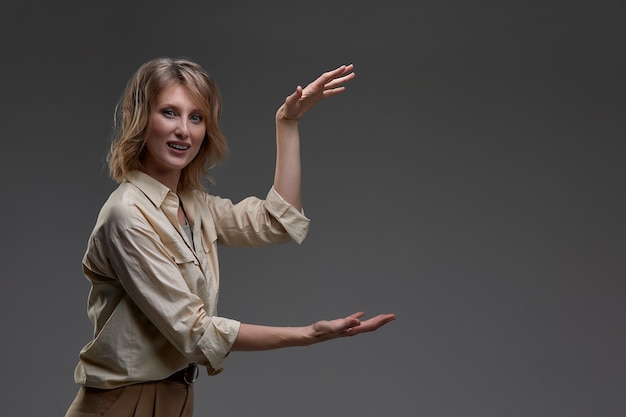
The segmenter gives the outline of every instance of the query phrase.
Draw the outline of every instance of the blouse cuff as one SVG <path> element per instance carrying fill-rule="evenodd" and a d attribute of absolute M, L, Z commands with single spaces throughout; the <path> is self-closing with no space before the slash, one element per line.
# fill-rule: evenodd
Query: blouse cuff
<path fill-rule="evenodd" d="M 308 232 L 310 221 L 304 214 L 304 210 L 299 211 L 285 200 L 282 197 L 273 186 L 272 186 L 267 195 L 265 202 L 266 208 L 270 214 L 278 220 L 293 240 L 299 244 L 301 244 Z"/>
<path fill-rule="evenodd" d="M 207 371 L 209 375 L 216 375 L 222 372 L 223 368 L 222 363 L 229 352 L 238 334 L 240 326 L 240 322 L 235 320 L 213 316 L 211 320 L 210 324 L 199 342 L 199 346 L 202 351 L 210 363 L 207 367 Z"/>

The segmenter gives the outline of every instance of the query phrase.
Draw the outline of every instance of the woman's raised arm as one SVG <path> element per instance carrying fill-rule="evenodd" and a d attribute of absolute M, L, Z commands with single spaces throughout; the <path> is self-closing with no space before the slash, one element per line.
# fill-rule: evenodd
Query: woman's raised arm
<path fill-rule="evenodd" d="M 286 201 L 299 210 L 302 206 L 301 177 L 300 144 L 298 122 L 302 115 L 322 99 L 342 93 L 345 89 L 344 84 L 354 78 L 353 64 L 341 66 L 331 71 L 326 72 L 304 88 L 298 86 L 294 92 L 286 98 L 276 114 L 276 133 L 277 151 L 274 184 L 274 188 Z"/>

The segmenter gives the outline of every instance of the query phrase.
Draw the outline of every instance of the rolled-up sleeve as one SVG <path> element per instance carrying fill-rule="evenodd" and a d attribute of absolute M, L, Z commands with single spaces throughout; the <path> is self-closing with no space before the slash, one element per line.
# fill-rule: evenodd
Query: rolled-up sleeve
<path fill-rule="evenodd" d="M 304 211 L 299 211 L 280 196 L 273 186 L 272 186 L 267 195 L 265 202 L 265 206 L 268 212 L 281 223 L 287 233 L 296 243 L 301 244 L 308 232 L 310 221 L 304 214 Z"/>
<path fill-rule="evenodd" d="M 299 211 L 280 196 L 273 186 L 264 200 L 254 197 L 248 197 L 234 205 L 231 200 L 213 196 L 207 196 L 210 209 L 215 220 L 215 226 L 219 241 L 223 246 L 242 247 L 247 246 L 251 247 L 262 246 L 286 241 L 292 239 L 300 245 L 308 233 L 310 221 L 305 215 L 303 211 Z"/>
<path fill-rule="evenodd" d="M 229 352 L 238 334 L 240 322 L 234 320 L 221 317 L 212 317 L 207 330 L 198 343 L 198 345 L 210 363 L 210 366 L 207 366 L 208 373 L 212 375 L 220 373 L 223 368 L 222 362 Z"/>

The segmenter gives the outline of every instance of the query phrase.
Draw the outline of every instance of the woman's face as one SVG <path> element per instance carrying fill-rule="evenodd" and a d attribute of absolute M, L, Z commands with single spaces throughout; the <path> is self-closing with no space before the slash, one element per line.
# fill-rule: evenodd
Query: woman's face
<path fill-rule="evenodd" d="M 189 93 L 185 86 L 175 83 L 163 89 L 158 96 L 145 139 L 145 156 L 143 162 L 144 171 L 157 179 L 174 176 L 179 176 L 182 169 L 188 165 L 195 157 L 199 150 L 206 132 L 205 121 L 198 104 Z"/>

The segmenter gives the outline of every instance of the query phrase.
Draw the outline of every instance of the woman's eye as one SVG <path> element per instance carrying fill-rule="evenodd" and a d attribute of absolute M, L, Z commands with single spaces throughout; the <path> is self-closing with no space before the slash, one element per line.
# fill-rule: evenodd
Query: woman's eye
<path fill-rule="evenodd" d="M 200 115 L 195 114 L 191 116 L 191 120 L 197 122 L 201 122 L 202 120 L 202 116 Z"/>
<path fill-rule="evenodd" d="M 166 116 L 170 117 L 174 117 L 175 116 L 175 112 L 173 110 L 169 109 L 166 109 L 161 112 Z"/>

